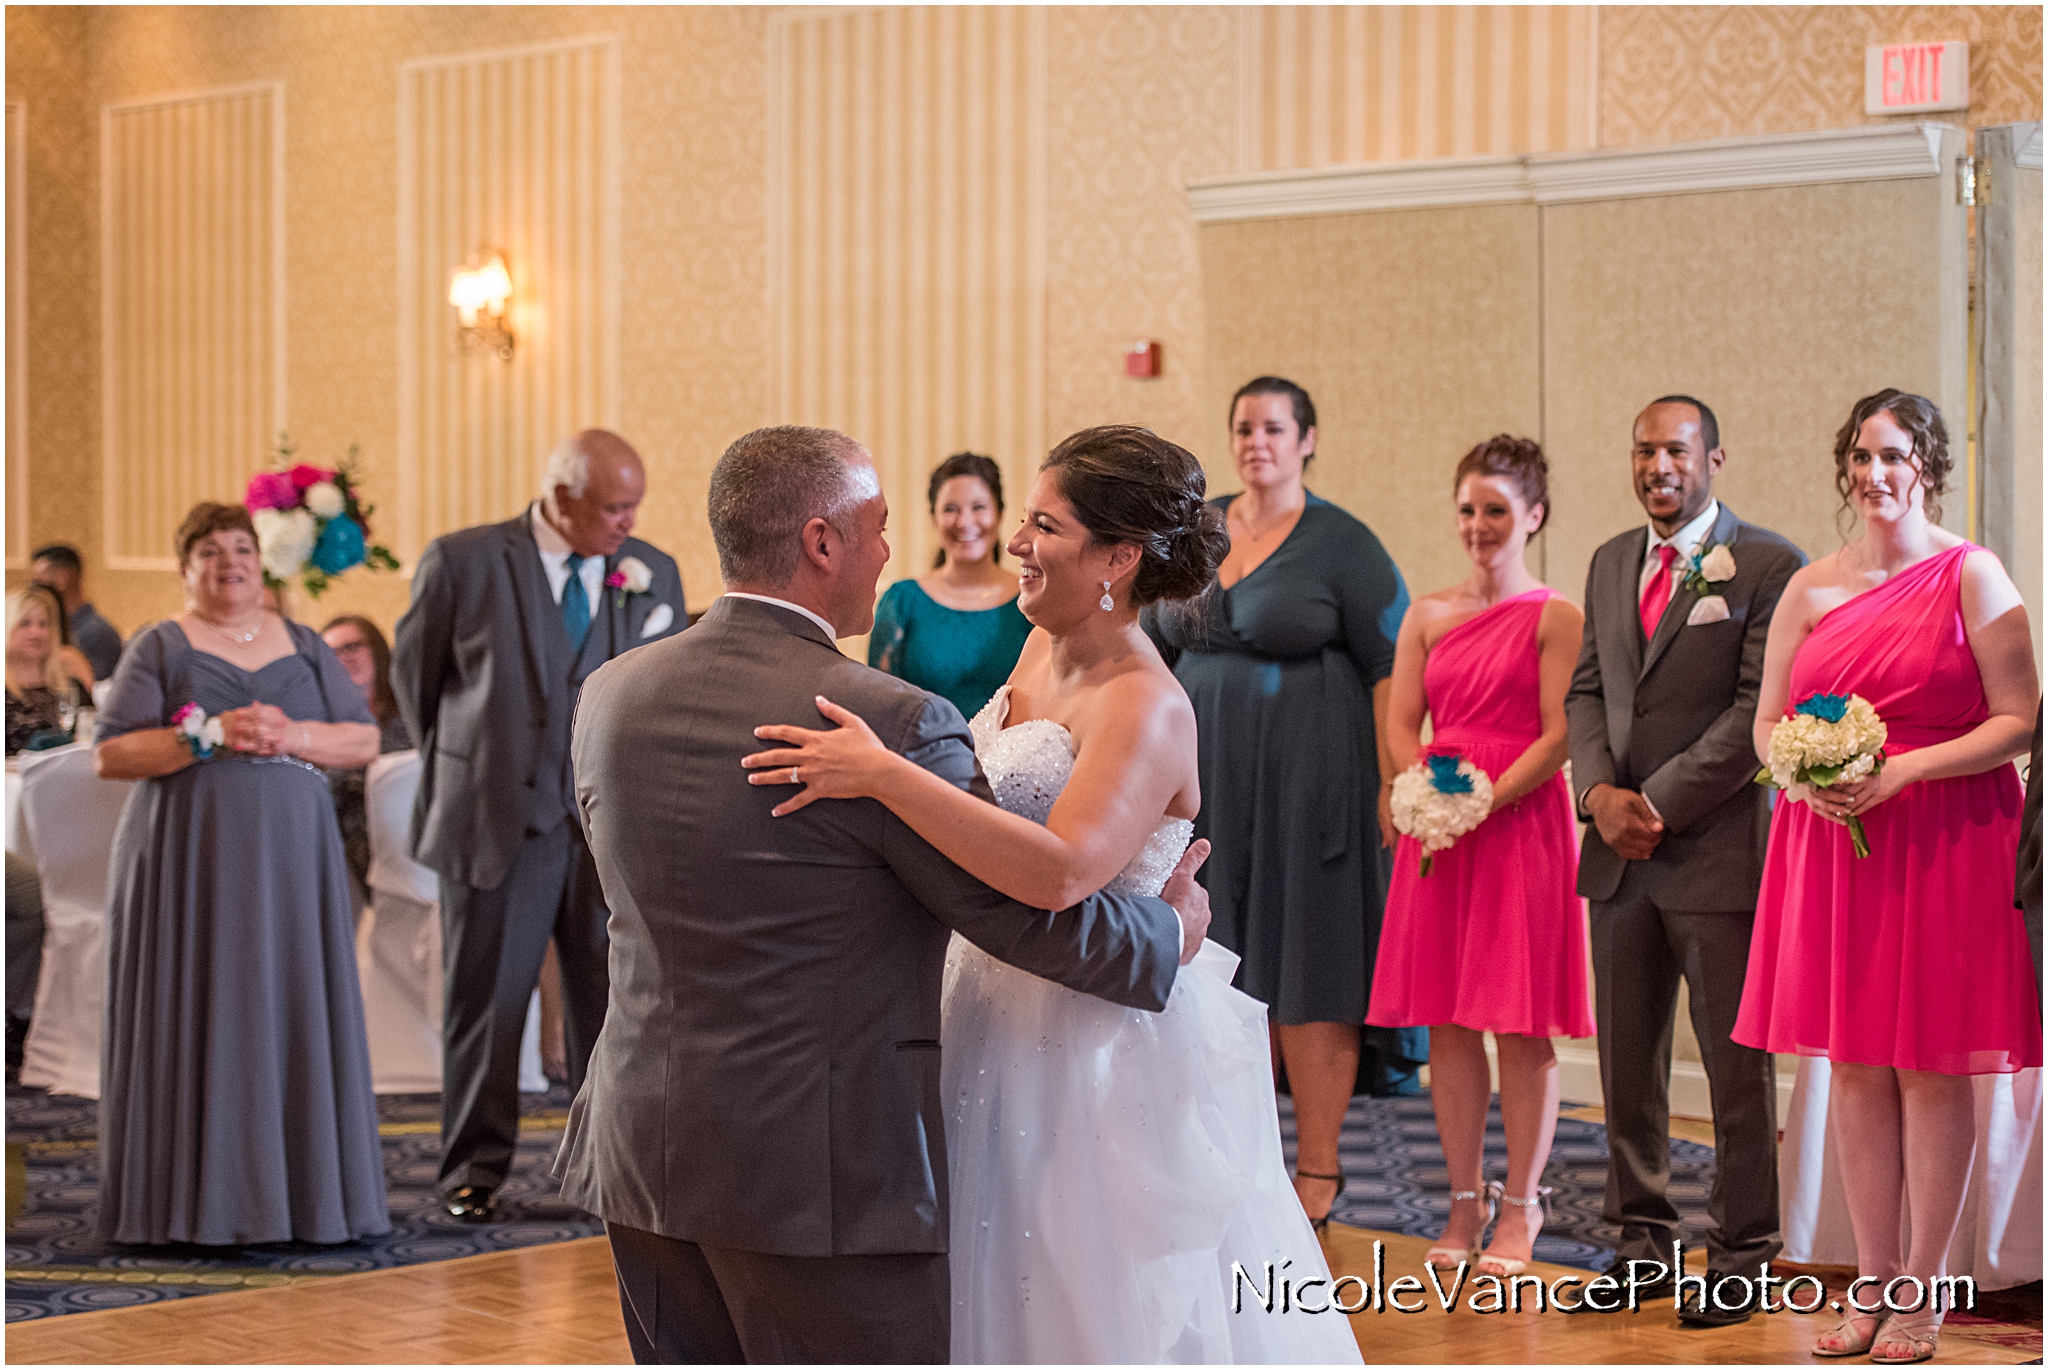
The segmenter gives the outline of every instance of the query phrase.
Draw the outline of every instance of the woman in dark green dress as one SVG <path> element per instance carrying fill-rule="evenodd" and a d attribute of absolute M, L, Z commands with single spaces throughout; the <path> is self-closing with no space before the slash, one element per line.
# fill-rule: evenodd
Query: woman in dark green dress
<path fill-rule="evenodd" d="M 943 544 L 933 570 L 924 577 L 896 582 L 880 598 L 869 643 L 869 664 L 949 700 L 970 720 L 1010 676 L 1032 627 L 1016 606 L 1018 579 L 1000 568 L 1000 520 L 1004 508 L 999 467 L 987 456 L 961 452 L 941 463 L 929 479 L 928 496 L 932 518 Z"/>
<path fill-rule="evenodd" d="M 1202 874 L 1212 902 L 1211 935 L 1243 957 L 1237 984 L 1270 1007 L 1298 1122 L 1297 1191 L 1312 1220 L 1324 1220 L 1343 1187 L 1336 1146 L 1350 1098 L 1359 1083 L 1377 1093 L 1412 1092 L 1427 1049 L 1426 1030 L 1363 1028 L 1383 912 L 1393 837 L 1380 738 L 1398 628 L 1409 602 L 1403 580 L 1376 536 L 1354 516 L 1304 490 L 1303 471 L 1315 448 L 1315 412 L 1308 394 L 1290 381 L 1263 376 L 1237 392 L 1231 414 L 1232 448 L 1245 493 L 1219 499 L 1233 542 L 1214 591 L 1186 613 L 1156 613 L 1149 626 L 1194 704 L 1198 724 L 1203 807 L 1195 831 L 1215 848 Z"/>

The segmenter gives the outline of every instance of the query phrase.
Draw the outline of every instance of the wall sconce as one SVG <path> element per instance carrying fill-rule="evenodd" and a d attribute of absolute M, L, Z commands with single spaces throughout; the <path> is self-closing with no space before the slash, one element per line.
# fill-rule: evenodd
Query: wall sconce
<path fill-rule="evenodd" d="M 457 334 L 464 351 L 491 351 L 501 360 L 510 361 L 514 352 L 514 337 L 505 319 L 512 286 L 503 252 L 486 247 L 474 263 L 457 269 L 450 280 L 449 302 L 457 308 L 460 326 Z"/>

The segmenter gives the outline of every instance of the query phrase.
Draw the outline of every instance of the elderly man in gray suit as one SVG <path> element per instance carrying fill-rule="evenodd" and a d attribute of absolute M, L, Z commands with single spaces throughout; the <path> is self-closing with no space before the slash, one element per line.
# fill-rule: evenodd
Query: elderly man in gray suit
<path fill-rule="evenodd" d="M 945 1362 L 950 1334 L 947 1167 L 939 1068 L 941 975 L 950 928 L 1013 965 L 1117 1003 L 1156 1011 L 1208 927 L 1208 901 L 1192 878 L 1208 844 L 1195 843 L 1158 900 L 1101 894 L 1059 914 L 1022 906 L 965 875 L 873 799 L 817 804 L 777 820 L 778 794 L 747 784 L 740 758 L 761 746 L 752 729 L 773 721 L 818 726 L 820 695 L 858 711 L 892 748 L 992 803 L 963 719 L 950 702 L 841 656 L 834 640 L 871 628 L 877 578 L 887 558 L 886 505 L 871 458 L 853 439 L 828 430 L 780 426 L 750 433 L 729 447 L 710 478 L 710 519 L 727 592 L 689 632 L 600 669 L 586 684 L 573 738 L 577 796 L 612 912 L 611 1009 L 556 1160 L 564 1197 L 606 1219 L 630 1344 L 639 1362 Z"/>
<path fill-rule="evenodd" d="M 507 1177 L 517 1140 L 519 1051 L 529 1003 L 551 937 L 559 955 L 570 1084 L 579 1085 L 607 1004 L 606 908 L 574 809 L 568 739 L 578 691 L 590 673 L 631 648 L 673 633 L 685 623 L 681 581 L 674 559 L 630 535 L 646 482 L 641 458 L 620 436 L 589 429 L 568 440 L 549 458 L 541 498 L 511 520 L 448 534 L 429 544 L 415 567 L 412 604 L 397 625 L 391 671 L 393 691 L 423 759 L 412 827 L 413 855 L 440 875 L 445 992 L 440 1189 L 449 1214 L 467 1222 L 491 1220 L 494 1193 Z"/>
<path fill-rule="evenodd" d="M 1708 1264 L 1714 1275 L 1755 1275 L 1779 1250 L 1774 1069 L 1771 1055 L 1732 1042 L 1769 828 L 1768 793 L 1756 785 L 1752 730 L 1770 618 L 1787 582 L 1806 557 L 1783 537 L 1742 521 L 1713 497 L 1713 482 L 1725 459 L 1713 411 L 1688 395 L 1655 400 L 1635 421 L 1631 456 L 1635 491 L 1651 522 L 1605 542 L 1594 554 L 1587 582 L 1583 649 L 1566 702 L 1573 787 L 1586 830 L 1577 889 L 1590 900 L 1599 1054 L 1610 1154 L 1604 1216 L 1623 1228 L 1613 1273 L 1633 1277 L 1638 1298 L 1669 1296 L 1678 1214 L 1669 1201 L 1668 1092 L 1677 987 L 1683 977 L 1708 1081 L 1716 1134 L 1716 1172 L 1709 1198 Z M 1750 1314 L 1687 1301 L 1680 1318 L 1698 1326 L 1738 1322 Z M 1630 1306 L 1625 1294 L 1596 1286 L 1581 1307 L 1594 1312 Z"/>

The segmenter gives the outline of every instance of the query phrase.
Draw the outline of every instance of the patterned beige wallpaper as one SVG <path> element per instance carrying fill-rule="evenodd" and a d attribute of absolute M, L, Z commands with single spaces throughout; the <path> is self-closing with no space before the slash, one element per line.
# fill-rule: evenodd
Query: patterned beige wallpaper
<path fill-rule="evenodd" d="M 6 98 L 26 115 L 29 310 L 28 427 L 28 524 L 34 540 L 67 538 L 101 559 L 98 122 L 102 104 L 253 81 L 282 81 L 286 100 L 286 422 L 306 455 L 325 460 L 360 442 L 366 478 L 388 517 L 399 488 L 398 90 L 402 63 L 614 35 L 621 53 L 619 428 L 647 454 L 653 476 L 641 530 L 680 559 L 694 607 L 715 594 L 715 563 L 701 516 L 708 470 L 732 436 L 774 418 L 831 415 L 901 456 L 904 481 L 956 442 L 988 441 L 1020 476 L 1041 445 L 1092 421 L 1142 420 L 1196 448 L 1229 489 L 1219 401 L 1241 377 L 1205 375 L 1202 357 L 1215 330 L 1281 331 L 1258 294 L 1233 286 L 1219 318 L 1182 193 L 1191 176 L 1353 159 L 1509 152 L 1860 124 L 1860 44 L 1892 37 L 1971 37 L 1977 123 L 2040 116 L 2039 10 L 1775 9 L 1053 7 L 1037 11 L 808 10 L 732 7 L 10 7 Z M 170 575 L 98 570 L 97 597 L 124 628 L 178 606 Z M 951 88 L 958 146 L 982 148 L 978 162 L 941 165 L 936 116 L 918 116 L 954 57 L 984 75 Z M 305 615 L 357 609 L 389 624 L 409 593 L 402 577 L 359 577 Z M 1122 375 L 1120 345 L 1141 336 L 1165 343 L 1165 374 L 1149 381 Z M 859 142 L 792 157 L 802 129 Z M 922 521 L 921 491 L 896 492 L 899 531 Z M 784 79 L 815 34 L 818 82 Z M 941 358 L 937 324 L 946 320 L 963 342 Z M 1290 340 L 1313 362 L 1316 337 Z"/>
<path fill-rule="evenodd" d="M 247 453 L 264 451 L 274 440 L 284 413 L 283 91 L 277 83 L 264 82 L 110 106 L 102 121 L 103 243 L 102 384 L 104 392 L 105 554 L 108 566 L 129 570 L 172 569 L 172 531 L 195 499 L 238 499 L 249 471 Z"/>
<path fill-rule="evenodd" d="M 1460 6 L 1253 6 L 1243 11 L 1241 64 L 1245 87 L 1239 134 L 1238 170 L 1264 170 L 1355 162 L 1579 150 L 1594 146 L 1597 51 L 1595 9 L 1590 6 Z"/>
<path fill-rule="evenodd" d="M 1647 6 L 1600 10 L 1600 144 L 1606 146 L 1665 143 L 1744 135 L 1856 127 L 1900 117 L 1864 115 L 1864 50 L 1869 45 L 1919 41 L 1969 40 L 1971 108 L 1934 117 L 1972 128 L 2042 118 L 2042 9 L 2038 6 Z"/>
<path fill-rule="evenodd" d="M 924 507 L 930 469 L 947 454 L 966 448 L 994 455 L 1007 472 L 1012 493 L 1044 447 L 1046 11 L 1025 8 L 870 9 L 771 21 L 776 46 L 773 167 L 773 313 L 778 347 L 777 413 L 786 419 L 848 431 L 870 447 L 892 508 L 892 578 L 925 568 L 937 543 Z"/>
<path fill-rule="evenodd" d="M 1231 170 L 1235 149 L 1238 15 L 1225 7 L 1055 8 L 1050 23 L 1046 425 L 1048 444 L 1088 425 L 1117 422 L 1145 424 L 1208 460 L 1226 456 L 1223 416 L 1209 412 L 1203 374 L 1204 321 L 1198 231 L 1186 211 L 1183 188 L 1189 179 Z M 1162 374 L 1141 380 L 1124 374 L 1122 346 L 1143 337 L 1162 343 Z"/>

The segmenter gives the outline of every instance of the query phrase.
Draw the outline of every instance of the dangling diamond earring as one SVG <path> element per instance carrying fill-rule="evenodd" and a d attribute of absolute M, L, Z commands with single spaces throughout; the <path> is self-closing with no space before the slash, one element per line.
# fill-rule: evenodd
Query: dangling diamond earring
<path fill-rule="evenodd" d="M 1111 582 L 1103 582 L 1104 593 L 1098 605 L 1104 613 L 1114 610 L 1114 601 L 1110 593 Z"/>

